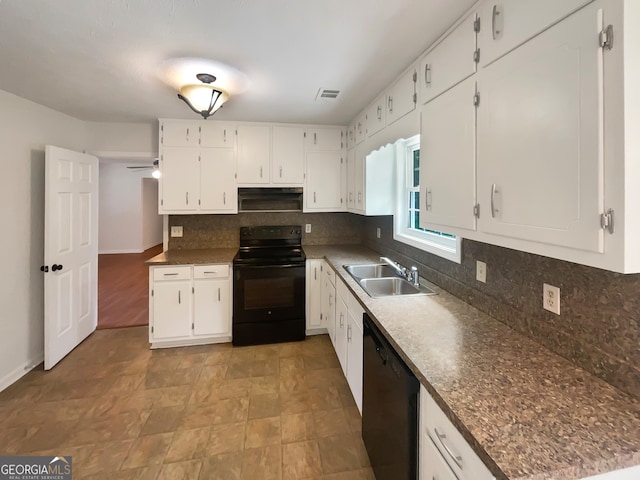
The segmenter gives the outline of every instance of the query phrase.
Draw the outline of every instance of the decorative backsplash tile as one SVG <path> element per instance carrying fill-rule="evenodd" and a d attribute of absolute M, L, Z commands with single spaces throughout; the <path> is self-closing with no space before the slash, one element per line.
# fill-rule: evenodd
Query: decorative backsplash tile
<path fill-rule="evenodd" d="M 303 229 L 303 245 L 358 244 L 362 243 L 362 237 L 364 218 L 346 213 L 330 213 L 267 212 L 263 213 L 242 213 L 235 215 L 170 215 L 169 220 L 169 226 L 183 226 L 183 238 L 169 238 L 169 249 L 231 248 L 237 248 L 239 244 L 239 229 L 243 226 L 272 225 L 301 225 Z M 305 224 L 311 224 L 311 233 L 304 233 Z"/>
<path fill-rule="evenodd" d="M 532 338 L 546 347 L 629 394 L 640 398 L 640 275 L 624 275 L 572 263 L 467 240 L 462 243 L 463 257 L 460 265 L 392 240 L 392 217 L 369 217 L 364 220 L 363 244 L 404 264 L 418 266 L 422 276 L 514 329 Z M 561 289 L 561 316 L 542 309 L 542 283 L 553 284 Z M 476 259 L 487 263 L 487 282 L 483 284 L 475 280 Z M 376 238 L 376 227 L 381 227 L 381 239 Z"/>

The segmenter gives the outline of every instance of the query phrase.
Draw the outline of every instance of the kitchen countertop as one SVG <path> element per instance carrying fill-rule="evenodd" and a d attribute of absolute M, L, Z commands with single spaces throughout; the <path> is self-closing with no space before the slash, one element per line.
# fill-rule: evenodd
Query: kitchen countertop
<path fill-rule="evenodd" d="M 149 266 L 169 265 L 212 264 L 218 264 L 231 263 L 238 250 L 237 248 L 214 248 L 210 249 L 176 250 L 169 250 L 156 255 L 144 263 Z"/>
<path fill-rule="evenodd" d="M 640 400 L 633 398 L 437 287 L 430 284 L 439 296 L 371 298 L 341 266 L 346 264 L 379 263 L 379 254 L 360 246 L 304 246 L 308 259 L 325 258 L 360 302 L 437 402 L 498 479 L 571 480 L 640 464 Z"/>

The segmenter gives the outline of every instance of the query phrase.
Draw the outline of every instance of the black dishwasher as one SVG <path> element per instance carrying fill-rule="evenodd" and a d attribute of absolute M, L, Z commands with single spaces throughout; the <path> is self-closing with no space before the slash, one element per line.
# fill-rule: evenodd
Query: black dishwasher
<path fill-rule="evenodd" d="M 377 480 L 416 480 L 418 447 L 417 442 L 418 425 L 417 418 L 419 382 L 369 317 L 364 314 L 364 342 L 362 434 L 366 449 Z"/>

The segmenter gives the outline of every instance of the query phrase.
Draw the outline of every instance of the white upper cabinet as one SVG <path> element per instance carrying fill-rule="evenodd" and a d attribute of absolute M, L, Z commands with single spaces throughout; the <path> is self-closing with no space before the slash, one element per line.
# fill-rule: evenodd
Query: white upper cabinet
<path fill-rule="evenodd" d="M 394 198 L 395 170 L 395 146 L 389 145 L 365 155 L 361 147 L 357 147 L 349 152 L 348 159 L 348 191 L 349 195 L 347 207 L 349 212 L 365 215 L 393 215 Z"/>
<path fill-rule="evenodd" d="M 306 133 L 306 142 L 305 144 L 307 152 L 316 151 L 338 151 L 343 149 L 344 145 L 344 131 L 342 128 L 330 127 L 316 127 L 314 128 L 307 128 Z"/>
<path fill-rule="evenodd" d="M 371 136 L 383 129 L 385 126 L 386 107 L 385 109 L 386 99 L 386 95 L 383 94 L 377 98 L 375 102 L 366 110 L 365 117 L 365 130 L 367 136 Z"/>
<path fill-rule="evenodd" d="M 356 208 L 356 198 L 357 193 L 356 186 L 356 148 L 350 148 L 347 153 L 347 208 L 350 212 Z"/>
<path fill-rule="evenodd" d="M 199 122 L 195 122 L 176 120 L 163 120 L 160 127 L 160 145 L 170 147 L 195 147 L 199 146 L 200 137 Z"/>
<path fill-rule="evenodd" d="M 304 180 L 305 131 L 303 127 L 274 126 L 273 130 L 271 179 L 273 184 L 302 185 Z"/>
<path fill-rule="evenodd" d="M 478 194 L 481 207 L 480 230 L 492 234 L 593 252 L 603 252 L 603 232 L 600 227 L 600 214 L 604 211 L 603 184 L 603 125 L 602 110 L 603 88 L 603 51 L 598 45 L 599 6 L 594 4 L 583 9 L 539 35 L 486 69 L 478 81 L 480 104 L 478 111 Z"/>
<path fill-rule="evenodd" d="M 336 152 L 326 151 L 328 152 L 309 152 L 306 156 L 306 177 L 304 191 L 304 211 L 346 211 L 346 206 L 344 198 L 346 191 L 346 166 L 344 160 L 344 156 L 340 151 Z"/>
<path fill-rule="evenodd" d="M 481 51 L 480 64 L 485 66 L 517 47 L 586 4 L 593 0 L 491 0 L 483 3 L 479 12 L 481 25 L 479 35 L 479 46 Z"/>
<path fill-rule="evenodd" d="M 362 143 L 366 138 L 366 134 L 365 117 L 366 115 L 363 111 L 356 119 L 354 123 L 355 125 L 355 145 Z"/>
<path fill-rule="evenodd" d="M 159 213 L 182 212 L 186 213 L 197 211 L 200 191 L 200 171 L 199 148 L 165 147 L 161 153 L 159 167 L 161 174 L 159 185 Z"/>
<path fill-rule="evenodd" d="M 476 227 L 475 205 L 476 201 L 476 108 L 473 101 L 476 90 L 475 78 L 470 78 L 423 106 L 421 110 L 420 165 L 420 222 L 422 228 L 438 228 L 447 232 L 447 227 L 456 227 L 474 231 Z"/>
<path fill-rule="evenodd" d="M 235 175 L 236 171 L 235 154 L 234 149 L 202 148 L 200 152 L 200 199 L 199 208 L 202 213 L 237 213 L 237 189 Z"/>
<path fill-rule="evenodd" d="M 200 146 L 203 147 L 226 148 L 235 148 L 235 124 L 226 122 L 210 122 L 201 122 L 200 129 Z"/>
<path fill-rule="evenodd" d="M 420 63 L 420 91 L 422 103 L 426 103 L 447 90 L 475 73 L 477 65 L 476 59 L 480 58 L 480 53 L 476 47 L 476 30 L 481 26 L 474 13 L 466 18 L 433 49 L 423 57 Z"/>
<path fill-rule="evenodd" d="M 412 66 L 400 76 L 387 92 L 386 105 L 386 124 L 389 125 L 401 118 L 416 108 L 417 98 L 416 88 L 417 76 L 417 66 Z"/>
<path fill-rule="evenodd" d="M 238 175 L 237 180 L 238 184 L 270 184 L 271 134 L 271 127 L 266 125 L 242 124 L 237 126 L 237 167 Z"/>

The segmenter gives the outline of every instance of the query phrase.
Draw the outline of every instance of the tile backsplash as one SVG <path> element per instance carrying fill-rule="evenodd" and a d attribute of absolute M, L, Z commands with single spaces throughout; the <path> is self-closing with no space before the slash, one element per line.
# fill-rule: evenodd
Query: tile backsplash
<path fill-rule="evenodd" d="M 235 215 L 170 215 L 169 220 L 169 226 L 183 226 L 183 238 L 169 238 L 169 249 L 233 248 L 237 248 L 239 244 L 239 229 L 243 226 L 274 225 L 301 225 L 303 229 L 303 245 L 358 244 L 362 243 L 362 237 L 364 218 L 346 213 L 312 213 L 290 212 L 263 212 L 259 213 L 242 213 Z M 305 224 L 311 224 L 311 233 L 304 233 Z"/>
<path fill-rule="evenodd" d="M 364 219 L 363 244 L 404 264 L 418 266 L 421 275 L 482 311 L 542 344 L 551 350 L 629 394 L 640 398 L 640 275 L 624 275 L 469 240 L 462 241 L 462 263 L 458 264 L 427 253 L 392 239 L 392 217 L 369 217 Z M 561 316 L 542 309 L 542 294 L 543 282 L 559 287 L 561 292 Z M 487 283 L 481 283 L 476 280 L 476 259 L 487 263 Z M 381 227 L 382 234 L 380 240 L 376 236 L 376 227 Z"/>

